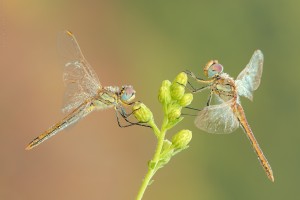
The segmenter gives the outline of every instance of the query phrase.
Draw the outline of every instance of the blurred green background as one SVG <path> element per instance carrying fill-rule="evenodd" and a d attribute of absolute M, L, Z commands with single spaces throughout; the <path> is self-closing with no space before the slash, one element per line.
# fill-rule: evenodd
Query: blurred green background
<path fill-rule="evenodd" d="M 158 125 L 162 117 L 161 107 L 157 100 L 157 92 L 162 80 L 173 79 L 181 70 L 190 69 L 202 77 L 202 68 L 209 59 L 217 59 L 225 66 L 225 71 L 234 77 L 245 67 L 255 49 L 261 49 L 265 55 L 264 70 L 260 87 L 254 94 L 254 103 L 243 98 L 242 102 L 249 122 L 257 139 L 274 170 L 275 184 L 268 180 L 253 151 L 246 136 L 240 129 L 229 135 L 214 135 L 197 130 L 193 123 L 194 117 L 188 117 L 178 126 L 169 132 L 169 136 L 186 127 L 193 131 L 193 139 L 188 150 L 173 158 L 169 164 L 154 177 L 155 181 L 146 191 L 144 199 L 179 199 L 197 200 L 202 199 L 221 200 L 244 199 L 295 199 L 299 198 L 299 133 L 297 124 L 299 117 L 299 76 L 300 72 L 299 59 L 300 50 L 299 1 L 288 0 L 284 1 L 259 0 L 245 1 L 137 1 L 1 1 L 0 5 L 0 89 L 1 93 L 0 116 L 0 199 L 10 200 L 91 199 L 134 199 L 147 169 L 147 161 L 151 159 L 155 148 L 155 138 L 151 130 L 140 127 L 122 129 L 117 126 L 113 109 L 93 113 L 77 124 L 31 151 L 24 150 L 27 143 L 64 116 L 60 111 L 63 97 L 64 87 L 62 80 L 62 68 L 56 48 L 57 32 L 66 29 L 71 30 L 77 38 L 84 54 L 99 76 L 103 85 L 112 85 L 133 84 L 137 92 L 137 100 L 142 101 L 153 110 Z M 193 107 L 203 107 L 207 98 L 207 93 L 194 95 Z"/>

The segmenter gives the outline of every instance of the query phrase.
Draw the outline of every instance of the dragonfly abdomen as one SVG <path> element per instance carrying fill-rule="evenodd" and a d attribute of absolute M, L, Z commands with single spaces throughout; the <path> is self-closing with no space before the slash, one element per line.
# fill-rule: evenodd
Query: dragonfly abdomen
<path fill-rule="evenodd" d="M 274 182 L 274 179 L 273 172 L 269 163 L 268 162 L 267 158 L 264 156 L 263 152 L 260 147 L 248 123 L 243 109 L 241 105 L 237 103 L 236 106 L 236 110 L 239 121 L 242 128 L 246 134 L 251 143 L 253 148 L 257 155 L 259 160 L 269 179 L 273 182 Z"/>
<path fill-rule="evenodd" d="M 60 131 L 64 129 L 72 124 L 76 123 L 77 121 L 85 116 L 95 109 L 91 101 L 86 101 L 68 115 L 63 119 L 62 120 L 51 127 L 42 134 L 37 137 L 31 142 L 29 144 L 26 148 L 26 150 L 29 150 L 37 146 L 43 142 L 56 134 Z"/>

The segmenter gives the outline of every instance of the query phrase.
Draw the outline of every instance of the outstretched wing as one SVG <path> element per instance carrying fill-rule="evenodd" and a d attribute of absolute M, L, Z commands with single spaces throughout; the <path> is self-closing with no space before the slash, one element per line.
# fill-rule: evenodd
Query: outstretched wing
<path fill-rule="evenodd" d="M 244 69 L 238 76 L 236 80 L 237 90 L 239 95 L 244 96 L 251 100 L 253 100 L 253 94 L 252 96 L 253 91 L 257 89 L 259 87 L 261 79 L 263 68 L 263 55 L 261 51 L 260 50 L 256 50 L 250 60 L 250 61 Z"/>
<path fill-rule="evenodd" d="M 239 126 L 239 122 L 237 118 L 234 114 L 232 108 L 231 108 L 234 102 L 234 99 L 232 99 L 228 101 L 218 105 L 213 105 L 205 107 L 204 109 L 199 112 L 195 120 L 195 125 L 200 129 L 209 133 L 230 133 L 237 129 Z"/>
<path fill-rule="evenodd" d="M 65 84 L 67 88 L 66 89 L 62 111 L 67 113 L 74 109 L 84 102 L 88 98 L 94 96 L 101 87 L 100 82 L 96 74 L 84 57 L 76 40 L 73 34 L 68 31 L 64 31 L 59 34 L 58 39 L 58 50 L 65 62 L 63 79 Z"/>

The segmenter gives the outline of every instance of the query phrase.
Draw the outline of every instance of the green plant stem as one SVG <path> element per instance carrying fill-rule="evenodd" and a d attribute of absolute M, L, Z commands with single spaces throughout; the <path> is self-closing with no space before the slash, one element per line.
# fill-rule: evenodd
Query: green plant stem
<path fill-rule="evenodd" d="M 157 137 L 158 141 L 153 159 L 149 162 L 151 162 L 148 166 L 148 171 L 143 181 L 138 193 L 136 200 L 141 200 L 143 196 L 145 191 L 156 171 L 156 166 L 159 160 L 163 145 L 165 137 L 166 131 L 164 127 L 165 121 L 165 119 L 161 131 L 159 130 L 154 122 L 155 121 L 150 122 L 149 124 L 153 129 Z M 153 166 L 152 167 L 152 162 L 155 165 Z"/>

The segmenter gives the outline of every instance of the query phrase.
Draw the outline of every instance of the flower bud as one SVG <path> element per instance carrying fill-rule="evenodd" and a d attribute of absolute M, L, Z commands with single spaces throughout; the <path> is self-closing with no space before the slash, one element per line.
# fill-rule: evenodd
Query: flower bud
<path fill-rule="evenodd" d="M 192 132 L 189 130 L 182 130 L 180 131 L 172 137 L 172 143 L 175 148 L 182 149 L 186 147 L 188 145 L 192 138 Z"/>
<path fill-rule="evenodd" d="M 170 88 L 171 97 L 175 100 L 180 100 L 183 96 L 185 91 L 185 87 L 182 85 L 176 82 L 173 82 Z"/>
<path fill-rule="evenodd" d="M 193 99 L 193 94 L 191 93 L 186 93 L 186 95 L 185 93 L 181 99 L 180 98 L 179 104 L 183 107 L 190 105 Z"/>
<path fill-rule="evenodd" d="M 176 77 L 173 82 L 176 82 L 184 86 L 186 86 L 187 82 L 187 74 L 184 72 L 180 72 L 182 73 L 179 73 Z"/>
<path fill-rule="evenodd" d="M 133 113 L 136 119 L 140 122 L 150 122 L 148 121 L 153 120 L 153 115 L 149 108 L 145 106 L 146 105 L 140 102 L 136 102 L 133 107 L 132 110 L 133 108 Z"/>
<path fill-rule="evenodd" d="M 162 83 L 161 88 L 160 86 L 158 98 L 160 103 L 168 104 L 171 100 L 170 91 L 171 82 L 168 80 L 164 80 Z"/>
<path fill-rule="evenodd" d="M 182 107 L 177 104 L 175 105 L 173 105 L 168 114 L 168 117 L 170 121 L 172 121 L 179 118 L 181 115 L 181 111 Z"/>

